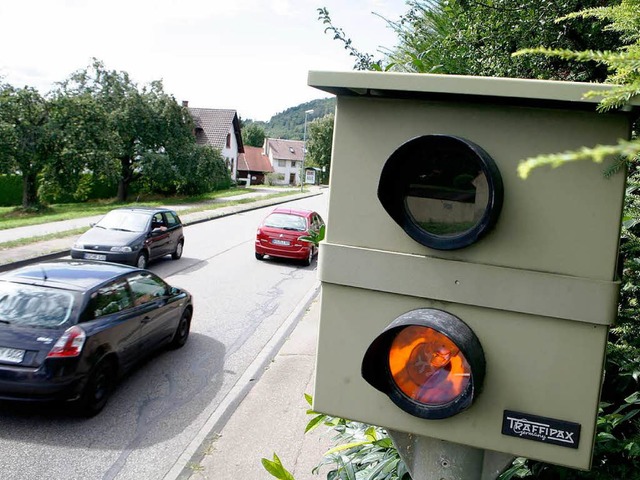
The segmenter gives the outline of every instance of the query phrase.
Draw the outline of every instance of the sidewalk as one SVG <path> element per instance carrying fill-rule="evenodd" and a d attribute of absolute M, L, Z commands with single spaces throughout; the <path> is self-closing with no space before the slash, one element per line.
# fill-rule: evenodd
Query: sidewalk
<path fill-rule="evenodd" d="M 304 397 L 304 393 L 313 394 L 313 388 L 317 335 L 319 320 L 319 297 L 317 297 L 267 369 L 220 431 L 212 431 L 202 447 L 203 457 L 193 459 L 179 478 L 194 480 L 260 480 L 275 479 L 262 467 L 261 458 L 273 459 L 273 453 L 277 454 L 283 465 L 298 480 L 325 478 L 327 468 L 323 468 L 320 475 L 313 475 L 312 470 L 320 461 L 324 452 L 335 445 L 331 442 L 332 432 L 321 426 L 305 435 L 304 430 L 311 417 L 305 413 L 310 408 Z"/>
<path fill-rule="evenodd" d="M 0 272 L 23 264 L 37 258 L 53 258 L 67 255 L 71 247 L 79 235 L 72 235 L 66 237 L 38 242 L 23 246 L 4 249 L 0 249 Z M 298 199 L 321 194 L 322 190 L 315 186 L 309 186 L 307 192 L 302 193 L 296 190 L 291 190 L 291 195 L 269 199 L 257 200 L 255 202 L 235 205 L 181 215 L 180 216 L 185 226 L 219 218 L 237 213 L 266 207 Z M 15 240 L 54 233 L 59 233 L 83 227 L 88 227 L 90 223 L 99 220 L 103 215 L 54 222 L 39 225 L 0 230 L 0 243 Z M 230 197 L 231 200 L 240 200 L 244 198 L 258 198 L 265 195 L 265 191 L 257 189 L 246 194 Z M 178 211 L 194 205 L 170 206 Z M 218 201 L 207 202 L 215 205 Z"/>

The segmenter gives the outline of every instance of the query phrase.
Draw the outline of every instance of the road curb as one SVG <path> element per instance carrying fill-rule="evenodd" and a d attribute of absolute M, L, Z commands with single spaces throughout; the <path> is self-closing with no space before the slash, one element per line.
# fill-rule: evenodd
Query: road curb
<path fill-rule="evenodd" d="M 50 260 L 63 257 L 69 254 L 69 249 L 64 249 L 66 250 L 50 253 L 48 254 L 21 260 L 0 265 L 0 273 L 4 272 L 25 266 L 32 264 L 37 262 Z"/>

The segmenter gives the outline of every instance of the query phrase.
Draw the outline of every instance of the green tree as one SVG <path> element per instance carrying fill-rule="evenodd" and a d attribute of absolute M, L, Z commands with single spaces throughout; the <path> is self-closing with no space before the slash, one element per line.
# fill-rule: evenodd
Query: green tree
<path fill-rule="evenodd" d="M 39 188 L 39 197 L 59 201 L 70 197 L 83 202 L 88 196 L 91 186 L 91 180 L 100 177 L 100 172 L 112 172 L 114 160 L 109 149 L 113 141 L 112 132 L 107 128 L 108 114 L 100 104 L 90 95 L 67 96 L 58 94 L 49 100 L 50 110 L 50 122 L 53 141 L 53 149 L 50 157 L 42 172 Z M 89 178 L 84 174 L 88 171 L 97 172 Z"/>
<path fill-rule="evenodd" d="M 309 166 L 313 166 L 321 168 L 323 172 L 322 177 L 322 183 L 327 183 L 330 175 L 331 159 L 332 146 L 334 123 L 334 114 L 329 114 L 321 118 L 315 120 L 309 124 L 309 136 L 306 148 L 307 148 L 305 160 Z"/>
<path fill-rule="evenodd" d="M 256 147 L 262 147 L 264 143 L 266 136 L 265 130 L 261 127 L 255 123 L 251 123 L 242 129 L 242 136 L 243 144 L 246 145 Z"/>
<path fill-rule="evenodd" d="M 356 50 L 342 29 L 334 26 L 326 9 L 318 9 L 320 20 L 326 25 L 325 30 L 334 34 L 334 39 L 341 41 L 356 60 L 355 68 L 361 70 L 390 70 L 423 73 L 434 73 L 592 81 L 606 78 L 606 68 L 594 63 L 583 64 L 556 59 L 513 57 L 512 53 L 524 48 L 545 45 L 555 48 L 580 49 L 615 48 L 621 45 L 618 33 L 604 29 L 604 23 L 575 18 L 564 24 L 555 24 L 554 19 L 588 7 L 614 4 L 616 0 L 540 0 L 536 2 L 519 2 L 512 0 L 407 0 L 408 12 L 397 21 L 387 21 L 398 37 L 397 46 L 387 50 L 385 58 L 375 59 L 373 55 Z"/>
<path fill-rule="evenodd" d="M 226 167 L 220 151 L 209 146 L 199 146 L 195 144 L 186 145 L 173 155 L 151 154 L 145 157 L 145 162 L 142 167 L 146 173 L 141 180 L 144 188 L 148 191 L 169 194 L 195 195 L 229 187 L 231 183 L 229 172 Z"/>
<path fill-rule="evenodd" d="M 15 88 L 9 85 L 1 85 L 0 90 L 0 143 L 0 171 L 4 173 L 17 173 L 21 175 L 23 184 L 22 207 L 26 209 L 38 207 L 37 184 L 38 176 L 46 166 L 53 147 L 53 141 L 50 122 L 48 102 L 34 89 L 29 87 L 21 88 Z"/>
<path fill-rule="evenodd" d="M 118 193 L 118 201 L 125 201 L 128 196 L 130 185 L 145 175 L 144 169 L 151 161 L 166 157 L 177 156 L 180 149 L 194 142 L 192 121 L 186 110 L 179 106 L 173 97 L 165 93 L 161 81 L 155 81 L 140 88 L 132 81 L 127 73 L 113 70 L 107 70 L 102 62 L 95 60 L 90 67 L 73 73 L 68 79 L 61 83 L 59 93 L 75 97 L 89 95 L 107 112 L 107 121 L 105 127 L 111 134 L 110 153 L 117 163 Z"/>

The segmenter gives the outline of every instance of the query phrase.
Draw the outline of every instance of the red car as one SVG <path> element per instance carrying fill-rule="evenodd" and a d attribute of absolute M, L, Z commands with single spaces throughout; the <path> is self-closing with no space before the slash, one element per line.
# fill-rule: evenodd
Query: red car
<path fill-rule="evenodd" d="M 317 212 L 302 209 L 276 208 L 263 220 L 257 230 L 255 245 L 255 255 L 257 260 L 262 260 L 265 255 L 300 260 L 306 265 L 310 265 L 317 252 L 317 243 L 324 237 L 325 223 Z"/>

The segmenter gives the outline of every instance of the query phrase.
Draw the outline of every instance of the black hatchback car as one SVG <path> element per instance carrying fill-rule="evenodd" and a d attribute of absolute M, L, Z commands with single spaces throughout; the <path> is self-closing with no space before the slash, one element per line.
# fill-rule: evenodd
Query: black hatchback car
<path fill-rule="evenodd" d="M 24 401 L 73 401 L 84 415 L 94 415 L 104 407 L 117 378 L 144 357 L 164 346 L 179 348 L 185 344 L 189 335 L 193 308 L 190 293 L 171 286 L 151 272 L 133 267 L 103 262 L 60 260 L 31 265 L 0 275 L 0 399 Z"/>
<path fill-rule="evenodd" d="M 175 261 L 182 256 L 184 244 L 183 224 L 175 211 L 166 208 L 136 207 L 114 209 L 107 214 L 89 230 L 79 237 L 73 246 L 70 253 L 73 259 L 82 259 L 115 262 L 132 265 L 145 269 L 150 261 L 170 254 Z"/>

